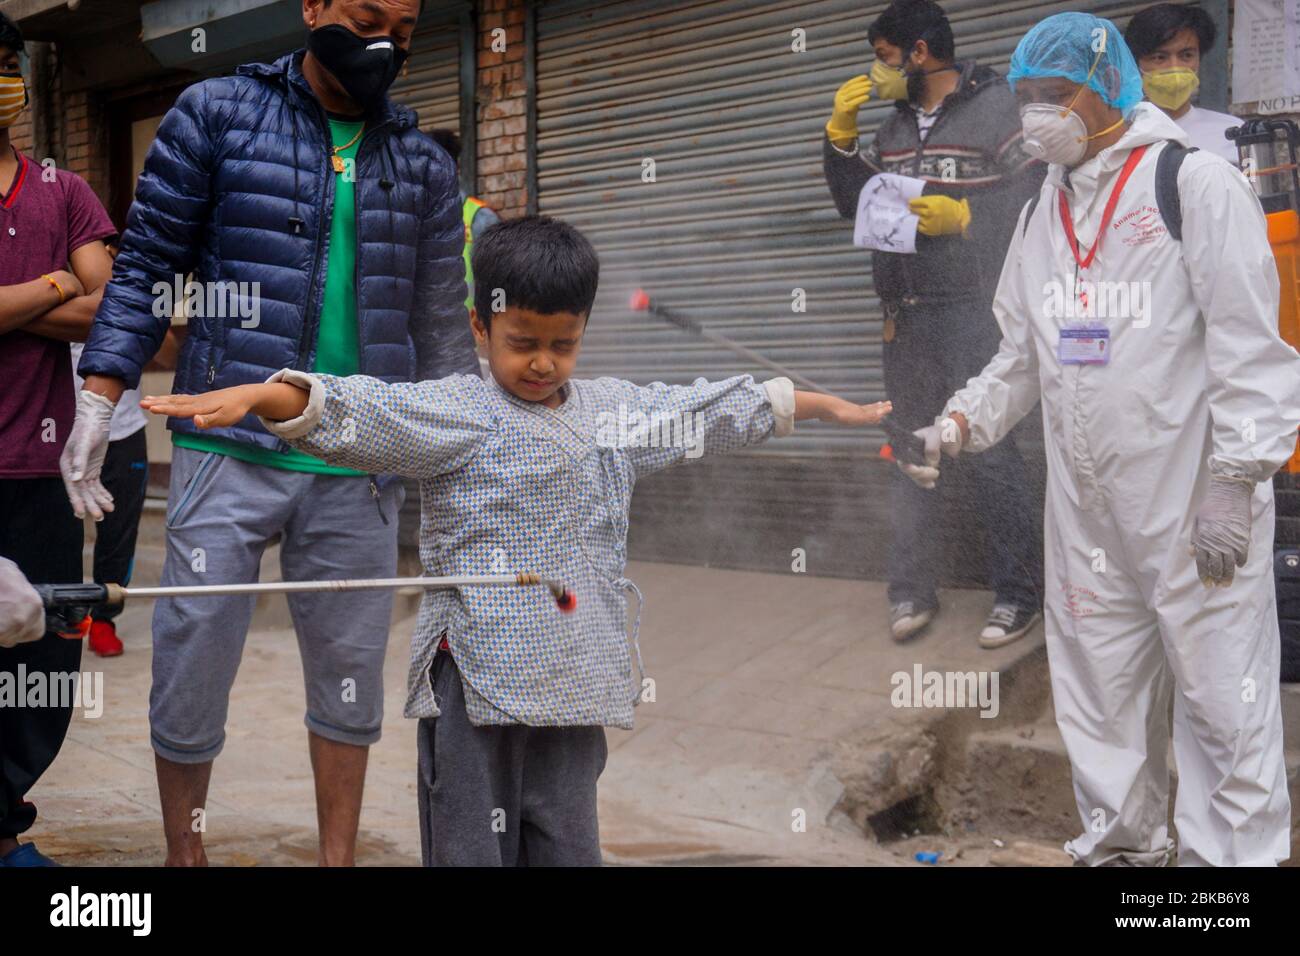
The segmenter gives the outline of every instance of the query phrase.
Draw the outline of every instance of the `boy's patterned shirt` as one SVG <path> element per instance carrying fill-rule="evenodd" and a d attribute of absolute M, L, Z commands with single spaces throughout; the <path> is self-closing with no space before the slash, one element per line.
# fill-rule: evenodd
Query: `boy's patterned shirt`
<path fill-rule="evenodd" d="M 296 447 L 330 463 L 373 473 L 395 473 L 420 480 L 421 495 L 420 556 L 428 576 L 532 572 L 564 582 L 578 597 L 576 612 L 561 615 L 546 588 L 470 587 L 425 592 L 413 641 L 405 716 L 438 716 L 428 674 L 443 632 L 462 675 L 468 717 L 474 725 L 603 726 L 631 727 L 640 678 L 634 681 L 627 629 L 626 590 L 635 588 L 624 576 L 630 499 L 636 479 L 698 455 L 723 453 L 789 431 L 793 416 L 793 388 L 785 378 L 758 385 L 748 376 L 684 386 L 636 385 L 611 378 L 569 381 L 559 409 L 518 399 L 492 380 L 459 375 L 435 381 L 389 384 L 362 375 L 343 378 L 285 370 L 272 377 L 312 389 L 308 407 L 298 420 L 263 423 Z"/>

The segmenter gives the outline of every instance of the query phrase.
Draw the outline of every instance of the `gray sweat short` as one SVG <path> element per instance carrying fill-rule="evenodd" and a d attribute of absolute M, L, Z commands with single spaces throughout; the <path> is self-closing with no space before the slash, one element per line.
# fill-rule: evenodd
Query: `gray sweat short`
<path fill-rule="evenodd" d="M 161 582 L 163 586 L 256 582 L 263 553 L 273 536 L 280 533 L 283 580 L 393 577 L 396 572 L 398 516 L 404 492 L 397 481 L 383 488 L 377 504 L 366 477 L 310 474 L 249 464 L 224 455 L 174 447 L 167 517 L 167 550 Z M 180 764 L 213 760 L 223 747 L 230 691 L 236 675 L 255 602 L 254 596 L 168 598 L 157 602 L 153 619 L 153 681 L 150 699 L 151 741 L 158 755 Z M 306 726 L 318 736 L 340 742 L 367 746 L 380 738 L 383 707 L 382 673 L 392 608 L 392 591 L 286 594 L 298 641 L 306 684 Z"/>
<path fill-rule="evenodd" d="M 429 676 L 441 716 L 418 721 L 418 794 L 423 865 L 428 866 L 599 866 L 601 861 L 597 812 L 597 781 L 606 764 L 607 746 L 603 727 L 473 726 L 466 713 L 460 673 L 450 653 L 441 649 L 436 655 Z"/>

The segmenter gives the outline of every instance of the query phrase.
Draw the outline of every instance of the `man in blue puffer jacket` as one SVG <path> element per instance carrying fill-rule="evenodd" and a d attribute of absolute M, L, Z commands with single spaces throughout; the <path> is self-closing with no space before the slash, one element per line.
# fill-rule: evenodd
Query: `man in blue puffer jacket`
<path fill-rule="evenodd" d="M 113 274 L 78 368 L 86 383 L 61 467 L 75 511 L 99 518 L 112 502 L 98 481 L 113 405 L 158 349 L 178 300 L 185 304 L 190 334 L 178 361 L 174 391 L 191 394 L 264 379 L 281 369 L 369 375 L 391 383 L 478 370 L 466 313 L 459 190 L 453 160 L 418 129 L 414 113 L 390 102 L 385 93 L 406 59 L 421 0 L 307 0 L 303 17 L 311 31 L 306 50 L 187 88 L 164 119 L 141 174 Z M 170 419 L 174 445 L 164 586 L 256 581 L 263 550 L 280 535 L 285 580 L 394 577 L 400 483 L 331 466 L 292 450 L 250 416 L 233 426 L 208 430 L 184 420 Z M 383 669 L 392 592 L 289 596 L 306 682 L 306 724 L 316 787 L 322 864 L 352 863 L 369 746 L 380 737 Z M 223 747 L 228 701 L 253 608 L 251 597 L 202 597 L 160 601 L 155 609 L 153 679 L 149 715 L 170 864 L 204 864 L 201 820 L 213 760 Z"/>

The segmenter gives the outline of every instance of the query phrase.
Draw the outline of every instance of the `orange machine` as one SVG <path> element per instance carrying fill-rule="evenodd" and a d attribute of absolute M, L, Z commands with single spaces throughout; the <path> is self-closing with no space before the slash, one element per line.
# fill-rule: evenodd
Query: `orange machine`
<path fill-rule="evenodd" d="M 1241 167 L 1259 198 L 1266 215 L 1269 241 L 1276 260 L 1281 287 L 1281 303 L 1279 313 L 1279 330 L 1283 339 L 1300 351 L 1300 170 L 1296 161 L 1300 150 L 1300 129 L 1294 121 L 1283 119 L 1250 120 L 1225 133 L 1238 147 Z M 1292 474 L 1300 473 L 1300 446 L 1282 470 Z"/>

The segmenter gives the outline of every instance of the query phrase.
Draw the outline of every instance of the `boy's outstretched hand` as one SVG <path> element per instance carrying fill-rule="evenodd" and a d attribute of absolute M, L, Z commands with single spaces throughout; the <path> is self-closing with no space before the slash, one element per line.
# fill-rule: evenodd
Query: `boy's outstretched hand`
<path fill-rule="evenodd" d="M 198 428 L 205 429 L 230 426 L 237 423 L 249 414 L 256 399 L 256 394 L 249 394 L 258 386 L 239 386 L 233 388 L 221 389 L 197 395 L 145 396 L 141 402 L 141 407 L 152 414 L 192 419 Z"/>
<path fill-rule="evenodd" d="M 879 424 L 892 410 L 892 403 L 887 401 L 863 405 L 840 400 L 832 404 L 829 416 L 824 416 L 823 420 L 847 426 L 862 426 Z"/>
<path fill-rule="evenodd" d="M 892 403 L 887 401 L 864 405 L 859 405 L 831 395 L 795 390 L 795 420 L 815 419 L 847 426 L 865 426 L 878 424 L 892 411 Z"/>
<path fill-rule="evenodd" d="M 250 413 L 274 420 L 288 420 L 301 415 L 306 406 L 309 395 L 307 391 L 285 383 L 243 385 L 195 395 L 145 396 L 140 406 L 152 414 L 192 419 L 200 430 L 235 425 Z"/>

